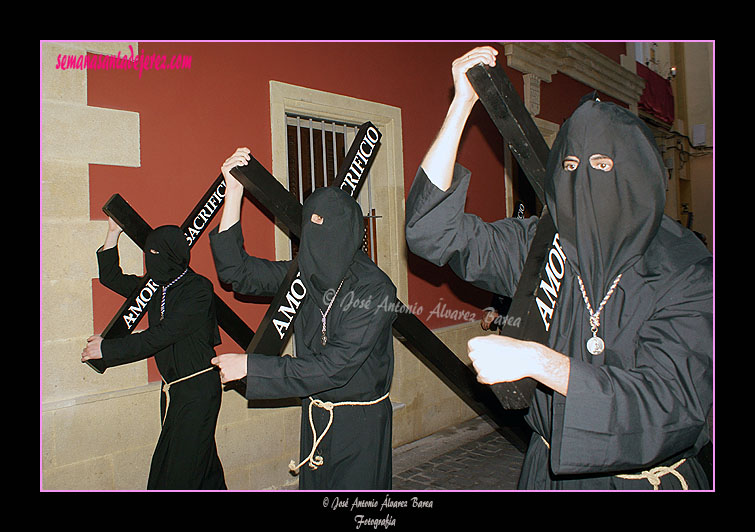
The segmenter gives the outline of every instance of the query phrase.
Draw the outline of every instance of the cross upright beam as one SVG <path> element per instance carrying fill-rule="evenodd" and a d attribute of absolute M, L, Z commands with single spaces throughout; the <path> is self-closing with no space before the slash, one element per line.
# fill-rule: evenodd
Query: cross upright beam
<path fill-rule="evenodd" d="M 545 205 L 544 184 L 547 161 L 550 149 L 541 134 L 505 72 L 500 66 L 491 68 L 482 63 L 468 70 L 467 76 L 494 124 L 513 153 L 541 202 Z"/>
<path fill-rule="evenodd" d="M 500 66 L 492 67 L 480 64 L 468 70 L 467 76 L 486 110 L 520 165 L 542 204 L 545 205 L 544 184 L 549 148 L 506 74 Z M 551 285 L 547 278 L 546 268 L 549 257 L 558 246 L 558 234 L 546 206 L 543 211 L 509 310 L 509 316 L 518 317 L 522 320 L 505 320 L 500 333 L 510 337 L 546 344 L 550 322 L 546 319 L 549 311 L 551 318 L 558 302 L 558 286 Z M 512 382 L 495 384 L 491 387 L 505 409 L 523 409 L 528 407 L 537 382 L 531 377 Z M 511 325 L 518 322 L 519 326 Z"/>

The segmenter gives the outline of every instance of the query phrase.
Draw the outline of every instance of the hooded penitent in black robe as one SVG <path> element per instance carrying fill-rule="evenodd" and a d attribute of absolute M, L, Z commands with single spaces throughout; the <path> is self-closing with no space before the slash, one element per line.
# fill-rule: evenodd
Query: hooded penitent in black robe
<path fill-rule="evenodd" d="M 215 356 L 214 347 L 220 340 L 215 311 L 212 285 L 209 280 L 188 268 L 190 253 L 185 237 L 177 226 L 162 226 L 148 235 L 145 245 L 145 258 L 148 275 L 160 286 L 148 302 L 149 329 L 122 338 L 102 340 L 101 351 L 107 368 L 145 359 L 153 355 L 164 385 L 209 368 L 211 370 L 169 386 L 169 404 L 166 393 L 161 393 L 161 412 L 162 428 L 152 459 L 147 488 L 177 490 L 226 490 L 223 469 L 216 450 L 215 429 L 222 396 L 219 374 L 209 361 Z M 137 276 L 124 274 L 120 267 L 117 247 L 97 252 L 101 284 L 126 297 L 140 284 Z M 166 291 L 163 304 L 162 286 L 169 286 Z"/>
<path fill-rule="evenodd" d="M 545 186 L 547 205 L 553 217 L 566 258 L 558 305 L 551 319 L 548 346 L 571 358 L 567 397 L 539 385 L 525 418 L 534 431 L 524 462 L 519 484 L 520 489 L 654 489 L 649 480 L 623 477 L 686 460 L 675 468 L 691 489 L 707 489 L 707 480 L 695 456 L 710 439 L 706 419 L 712 404 L 712 256 L 695 235 L 664 214 L 666 173 L 651 133 L 634 114 L 614 104 L 589 101 L 579 107 L 561 129 L 550 153 Z M 449 264 L 458 276 L 496 294 L 513 295 L 537 226 L 538 219 L 507 218 L 489 224 L 463 210 L 470 172 L 457 164 L 451 187 L 444 193 L 434 186 L 420 168 L 408 198 L 406 234 L 410 250 L 438 265 Z M 618 274 L 622 278 L 601 313 L 598 334 L 605 342 L 605 351 L 596 356 L 587 351 L 586 343 L 592 336 L 587 308 L 576 276 L 580 275 L 593 310 L 597 309 Z M 596 153 L 612 158 L 614 167 L 608 171 L 590 166 L 589 158 Z M 660 489 L 679 489 L 682 485 L 672 472 L 661 476 Z M 579 158 L 578 168 L 569 172 L 561 164 L 568 155 Z"/>
<path fill-rule="evenodd" d="M 335 403 L 350 402 L 368 403 L 384 398 L 372 405 L 344 405 L 334 406 L 332 424 L 317 448 L 315 458 L 322 457 L 322 465 L 313 470 L 312 461 L 300 466 L 299 489 L 390 489 L 392 473 L 392 407 L 388 398 L 393 372 L 392 324 L 395 318 L 394 305 L 396 290 L 392 282 L 361 250 L 363 219 L 359 206 L 349 195 L 335 187 L 319 188 L 304 202 L 298 264 L 302 282 L 307 292 L 293 324 L 297 357 L 254 354 L 248 355 L 246 393 L 248 399 L 302 398 L 300 460 L 304 461 L 312 451 L 314 439 L 310 422 L 310 409 L 318 438 L 329 422 L 329 411 L 311 404 L 313 400 Z M 270 261 L 250 256 L 244 251 L 241 229 L 238 223 L 223 232 L 211 231 L 210 239 L 219 278 L 239 294 L 273 295 L 278 291 L 291 261 Z M 322 315 L 333 301 L 326 318 L 326 342 L 322 344 Z M 322 225 L 310 221 L 313 212 L 323 218 Z"/>

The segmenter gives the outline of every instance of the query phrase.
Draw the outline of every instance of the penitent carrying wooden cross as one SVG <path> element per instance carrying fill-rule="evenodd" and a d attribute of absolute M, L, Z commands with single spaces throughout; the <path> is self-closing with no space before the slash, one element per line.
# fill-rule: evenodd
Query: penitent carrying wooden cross
<path fill-rule="evenodd" d="M 499 425 L 501 433 L 522 451 L 527 446 L 523 436 L 513 424 L 519 421 L 506 412 L 489 387 L 477 382 L 475 373 L 466 365 L 397 298 L 394 307 L 397 311 L 397 317 L 393 325 L 395 336 L 417 357 L 477 413 L 487 415 Z M 270 306 L 246 352 L 279 356 L 293 330 L 292 323 L 307 291 L 299 279 L 298 264 L 294 258 L 285 279 Z M 293 238 L 300 238 L 302 204 L 251 155 L 248 165 L 233 168 L 230 173 L 288 229 Z M 332 186 L 337 186 L 356 198 L 376 157 L 382 134 L 368 121 L 360 127 Z M 242 378 L 232 388 L 244 395 L 245 384 Z"/>
<path fill-rule="evenodd" d="M 101 334 L 104 339 L 123 337 L 133 332 L 145 313 L 147 305 L 154 293 L 158 291 L 158 286 L 147 273 L 142 278 L 136 289 L 129 295 Z M 191 247 L 209 226 L 211 221 L 219 211 L 225 196 L 225 181 L 222 173 L 212 184 L 180 227 Z M 143 250 L 147 236 L 153 229 L 119 194 L 114 194 L 103 207 L 103 211 L 116 222 L 131 239 L 135 243 Z M 218 325 L 223 328 L 238 345 L 243 348 L 247 346 L 254 335 L 253 331 L 214 293 Z M 102 359 L 91 359 L 86 363 L 100 374 L 107 369 Z"/>

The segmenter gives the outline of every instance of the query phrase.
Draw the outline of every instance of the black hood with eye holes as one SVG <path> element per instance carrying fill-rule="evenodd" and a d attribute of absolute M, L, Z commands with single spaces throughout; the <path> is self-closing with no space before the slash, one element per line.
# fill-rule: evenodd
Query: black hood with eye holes
<path fill-rule="evenodd" d="M 180 275 L 188 266 L 190 259 L 190 249 L 184 233 L 176 226 L 169 225 L 156 228 L 147 237 L 145 241 L 145 260 L 147 272 L 155 282 L 161 285 L 165 285 Z M 158 252 L 154 254 L 151 249 Z"/>
<path fill-rule="evenodd" d="M 597 306 L 616 276 L 636 261 L 645 251 L 658 230 L 663 215 L 665 202 L 666 172 L 651 132 L 638 117 L 626 109 L 611 103 L 588 100 L 580 105 L 562 127 L 550 151 L 545 186 L 546 203 L 553 218 L 568 260 L 583 280 L 590 299 Z M 591 167 L 589 158 L 597 153 L 613 159 L 613 168 L 608 172 Z M 566 156 L 576 156 L 580 162 L 574 171 L 564 170 L 562 162 Z"/>
<path fill-rule="evenodd" d="M 302 280 L 308 291 L 312 292 L 319 307 L 326 308 L 329 301 L 325 301 L 325 294 L 330 290 L 335 291 L 346 274 L 361 246 L 364 228 L 362 212 L 357 202 L 347 193 L 336 187 L 330 186 L 317 189 L 304 202 L 302 210 L 302 227 L 300 245 L 298 255 L 298 263 Z M 323 220 L 321 225 L 311 221 L 312 214 L 318 214 Z"/>

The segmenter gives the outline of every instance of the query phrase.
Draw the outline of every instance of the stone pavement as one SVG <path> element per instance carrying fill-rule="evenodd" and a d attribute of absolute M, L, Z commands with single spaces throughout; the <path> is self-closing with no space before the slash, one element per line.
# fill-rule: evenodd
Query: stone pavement
<path fill-rule="evenodd" d="M 420 440 L 394 449 L 393 458 L 393 490 L 515 490 L 523 458 L 523 452 L 513 445 L 486 419 L 479 417 L 456 426 L 450 427 Z"/>

